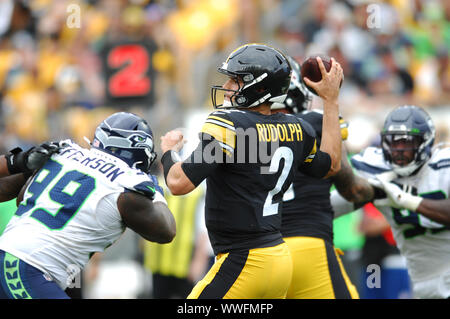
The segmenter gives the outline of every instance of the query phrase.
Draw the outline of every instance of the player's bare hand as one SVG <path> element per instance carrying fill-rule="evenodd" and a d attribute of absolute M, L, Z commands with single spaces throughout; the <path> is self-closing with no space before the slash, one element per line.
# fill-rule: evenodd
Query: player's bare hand
<path fill-rule="evenodd" d="M 322 60 L 320 57 L 316 57 L 321 72 L 322 78 L 319 82 L 314 82 L 305 77 L 303 79 L 307 85 L 314 89 L 320 97 L 324 100 L 333 101 L 337 101 L 339 94 L 340 86 L 343 79 L 343 70 L 340 64 L 333 58 L 331 58 L 332 64 L 330 70 L 327 72 Z"/>
<path fill-rule="evenodd" d="M 173 151 L 179 152 L 182 148 L 185 143 L 184 137 L 182 132 L 178 130 L 173 130 L 168 132 L 163 136 L 161 138 L 161 148 L 163 153 L 170 150 L 175 150 Z"/>

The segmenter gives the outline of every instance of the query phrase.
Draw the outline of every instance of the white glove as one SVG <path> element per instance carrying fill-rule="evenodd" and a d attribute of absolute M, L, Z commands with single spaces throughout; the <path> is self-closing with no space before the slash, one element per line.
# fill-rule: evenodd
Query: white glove
<path fill-rule="evenodd" d="M 403 190 L 397 185 L 393 183 L 386 181 L 382 179 L 381 180 L 377 178 L 378 179 L 370 179 L 368 180 L 370 184 L 376 187 L 383 189 L 387 195 L 387 199 L 378 199 L 373 201 L 374 205 L 379 206 L 388 206 L 399 209 L 407 209 L 411 211 L 415 212 L 423 199 L 423 197 L 415 196 Z"/>

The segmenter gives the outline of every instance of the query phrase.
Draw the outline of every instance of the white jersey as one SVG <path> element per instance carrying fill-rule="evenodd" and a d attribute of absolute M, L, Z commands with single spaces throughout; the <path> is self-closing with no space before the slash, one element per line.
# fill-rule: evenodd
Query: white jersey
<path fill-rule="evenodd" d="M 131 168 L 122 160 L 96 149 L 85 149 L 70 141 L 67 141 L 69 146 L 61 150 L 60 154 L 54 154 L 34 177 L 24 193 L 24 197 L 17 210 L 0 238 L 0 248 L 42 271 L 53 278 L 64 290 L 72 279 L 70 272 L 84 267 L 93 253 L 103 251 L 117 240 L 125 229 L 117 205 L 117 200 L 120 194 L 127 190 L 137 191 L 152 199 L 154 195 L 154 185 L 146 174 L 139 170 Z"/>
<path fill-rule="evenodd" d="M 450 228 L 430 220 L 424 216 L 407 210 L 402 210 L 389 207 L 378 207 L 390 224 L 398 247 L 402 255 L 406 258 L 408 271 L 413 283 L 415 296 L 421 298 L 450 298 Z M 397 178 L 392 182 L 413 187 L 412 194 L 431 199 L 447 199 L 450 191 L 450 148 L 443 148 L 434 151 L 430 160 L 421 167 L 416 175 Z M 354 156 L 351 161 L 358 173 L 364 177 L 372 177 L 376 174 L 391 170 L 390 166 L 384 159 L 381 148 L 368 147 L 363 153 Z"/>

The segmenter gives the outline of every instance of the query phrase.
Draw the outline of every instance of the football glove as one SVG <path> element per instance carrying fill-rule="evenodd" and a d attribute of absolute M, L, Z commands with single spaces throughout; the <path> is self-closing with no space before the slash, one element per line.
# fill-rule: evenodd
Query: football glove
<path fill-rule="evenodd" d="M 37 147 L 33 147 L 24 152 L 21 148 L 17 147 L 12 150 L 7 154 L 5 155 L 7 162 L 8 170 L 10 174 L 25 173 L 29 173 L 42 167 L 46 162 L 53 154 L 58 152 L 61 148 L 58 143 L 50 142 L 45 142 Z"/>
<path fill-rule="evenodd" d="M 388 198 L 382 199 L 377 199 L 373 201 L 374 205 L 379 206 L 388 206 L 399 209 L 406 209 L 415 212 L 423 199 L 423 198 L 419 196 L 412 195 L 407 189 L 413 189 L 407 185 L 400 186 L 391 182 L 381 179 L 369 179 L 369 183 L 375 187 L 380 187 L 386 194 Z"/>

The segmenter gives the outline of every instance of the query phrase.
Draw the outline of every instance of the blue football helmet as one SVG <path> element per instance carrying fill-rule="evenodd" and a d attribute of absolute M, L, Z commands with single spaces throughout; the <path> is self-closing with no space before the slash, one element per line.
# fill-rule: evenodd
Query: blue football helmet
<path fill-rule="evenodd" d="M 384 158 L 392 167 L 394 171 L 401 176 L 408 176 L 414 173 L 430 158 L 433 144 L 435 139 L 435 128 L 431 118 L 423 109 L 416 106 L 408 106 L 400 106 L 388 114 L 381 132 L 382 147 Z M 396 164 L 393 160 L 393 151 L 409 151 L 414 151 L 414 157 L 412 161 L 403 165 Z M 396 148 L 396 144 L 402 140 L 410 145 L 410 148 Z"/>
<path fill-rule="evenodd" d="M 137 168 L 147 173 L 156 158 L 156 154 L 154 151 L 153 134 L 147 122 L 140 117 L 134 114 L 126 112 L 117 112 L 105 119 L 96 129 L 92 146 L 119 158 L 127 163 L 130 167 Z"/>

